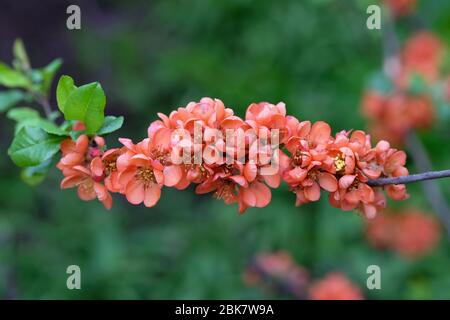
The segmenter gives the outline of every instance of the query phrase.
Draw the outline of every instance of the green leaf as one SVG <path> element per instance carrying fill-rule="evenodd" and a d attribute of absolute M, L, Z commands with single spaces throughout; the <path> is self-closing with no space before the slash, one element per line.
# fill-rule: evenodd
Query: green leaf
<path fill-rule="evenodd" d="M 74 81 L 70 76 L 64 75 L 59 78 L 56 92 L 58 108 L 64 113 L 64 107 L 68 97 L 77 87 L 74 85 Z"/>
<path fill-rule="evenodd" d="M 20 122 L 29 119 L 33 119 L 38 118 L 40 117 L 39 113 L 35 110 L 27 107 L 18 107 L 20 108 L 15 108 L 10 110 L 6 113 L 7 118 L 11 119 L 17 122 Z"/>
<path fill-rule="evenodd" d="M 27 167 L 22 170 L 20 175 L 21 175 L 22 180 L 26 183 L 32 186 L 34 186 L 42 182 L 45 178 L 50 167 L 52 163 L 51 159 L 49 159 L 36 166 Z"/>
<path fill-rule="evenodd" d="M 16 87 L 29 88 L 31 85 L 30 81 L 26 76 L 19 72 L 15 70 L 14 70 L 7 65 L 3 63 L 0 63 L 0 85 L 1 85 L 12 88 Z"/>
<path fill-rule="evenodd" d="M 97 134 L 100 135 L 105 135 L 113 132 L 121 128 L 125 119 L 121 115 L 120 117 L 110 116 L 106 116 L 104 120 L 103 126 L 98 130 Z"/>
<path fill-rule="evenodd" d="M 36 166 L 49 159 L 59 151 L 60 143 L 64 137 L 57 136 L 48 134 L 40 128 L 36 127 L 27 127 L 20 128 L 20 130 L 16 135 L 11 145 L 8 150 L 8 154 L 17 166 L 24 167 Z"/>
<path fill-rule="evenodd" d="M 0 112 L 4 112 L 13 107 L 18 103 L 25 99 L 25 96 L 21 91 L 17 90 L 7 90 L 9 91 L 0 92 Z"/>
<path fill-rule="evenodd" d="M 39 118 L 35 119 L 30 119 L 22 121 L 18 123 L 17 124 L 15 130 L 16 132 L 20 131 L 20 129 L 26 126 L 33 126 L 41 128 L 41 129 L 50 134 L 61 136 L 69 136 L 69 132 L 63 130 L 53 123 L 45 119 Z"/>
<path fill-rule="evenodd" d="M 41 93 L 48 97 L 48 95 L 49 90 L 50 90 L 53 79 L 56 73 L 60 68 L 62 64 L 62 59 L 55 59 L 49 64 L 43 68 L 38 70 L 42 76 L 42 82 L 40 88 Z"/>
<path fill-rule="evenodd" d="M 15 129 L 16 135 L 23 127 L 28 126 L 38 127 L 50 134 L 61 136 L 68 136 L 70 132 L 68 132 L 54 124 L 54 123 L 46 119 L 41 118 L 37 111 L 26 107 L 16 108 L 11 110 L 7 113 L 7 117 L 17 122 Z"/>
<path fill-rule="evenodd" d="M 16 39 L 13 46 L 13 54 L 19 65 L 22 70 L 26 70 L 30 69 L 30 65 L 27 53 L 26 52 L 23 42 L 21 39 Z"/>
<path fill-rule="evenodd" d="M 104 110 L 106 103 L 106 98 L 103 90 L 101 86 L 97 81 L 93 83 L 87 84 L 75 89 L 69 96 L 64 106 L 64 114 L 66 120 L 77 120 L 82 121 L 85 125 L 87 134 L 95 134 L 101 127 L 104 120 Z"/>

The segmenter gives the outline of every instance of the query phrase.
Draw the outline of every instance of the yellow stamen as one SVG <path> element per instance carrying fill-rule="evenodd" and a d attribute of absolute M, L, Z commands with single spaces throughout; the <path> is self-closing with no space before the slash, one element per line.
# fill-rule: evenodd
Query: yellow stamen
<path fill-rule="evenodd" d="M 334 163 L 336 171 L 336 172 L 340 172 L 344 170 L 345 168 L 345 159 L 342 153 L 335 157 L 334 158 Z"/>
<path fill-rule="evenodd" d="M 156 179 L 153 171 L 151 168 L 143 167 L 139 167 L 137 170 L 136 174 L 136 178 L 144 182 L 144 184 L 148 186 L 149 185 L 152 183 L 156 183 Z"/>

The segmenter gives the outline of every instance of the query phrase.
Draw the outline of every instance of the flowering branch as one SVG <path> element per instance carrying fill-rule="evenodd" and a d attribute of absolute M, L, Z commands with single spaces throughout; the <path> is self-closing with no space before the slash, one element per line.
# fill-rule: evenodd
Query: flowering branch
<path fill-rule="evenodd" d="M 371 186 L 381 186 L 395 184 L 406 184 L 421 181 L 437 179 L 450 177 L 450 170 L 443 170 L 439 171 L 433 171 L 415 174 L 410 175 L 392 178 L 384 178 L 369 180 L 368 185 Z"/>
<path fill-rule="evenodd" d="M 64 177 L 60 185 L 61 189 L 77 188 L 78 197 L 85 201 L 97 199 L 109 210 L 113 204 L 112 194 L 121 194 L 133 205 L 143 204 L 150 209 L 157 204 L 164 188 L 186 189 L 190 185 L 195 185 L 195 194 L 208 194 L 229 204 L 237 203 L 240 214 L 252 207 L 263 208 L 271 202 L 273 189 L 279 188 L 283 180 L 288 186 L 288 190 L 296 196 L 295 206 L 318 201 L 325 192 L 331 205 L 344 211 L 358 210 L 371 219 L 386 206 L 386 196 L 397 201 L 409 198 L 404 184 L 392 184 L 382 187 L 371 186 L 367 182 L 378 179 L 408 176 L 405 152 L 391 147 L 389 141 L 381 140 L 372 145 L 370 136 L 361 130 L 345 130 L 332 134 L 332 127 L 324 121 L 311 122 L 288 114 L 284 103 L 271 104 L 267 102 L 250 103 L 242 119 L 220 100 L 206 97 L 177 108 L 168 114 L 158 113 L 159 119 L 151 122 L 143 139 L 136 143 L 125 137 L 119 139 L 121 146 L 108 149 L 104 137 L 122 126 L 123 117 L 105 116 L 106 96 L 99 82 L 77 85 L 70 76 L 65 75 L 60 78 L 56 90 L 56 100 L 59 111 L 64 117 L 63 123 L 58 125 L 51 121 L 50 110 L 47 98 L 48 83 L 35 84 L 26 72 L 6 67 L 9 75 L 4 85 L 32 90 L 37 86 L 42 89 L 39 96 L 34 95 L 35 100 L 43 106 L 49 119 L 42 119 L 36 111 L 28 108 L 12 108 L 6 116 L 16 121 L 16 133 L 7 154 L 16 165 L 24 168 L 21 176 L 32 184 L 40 182 L 56 157 L 60 158 L 57 165 Z M 57 59 L 46 68 L 47 72 L 56 70 L 60 63 Z"/>

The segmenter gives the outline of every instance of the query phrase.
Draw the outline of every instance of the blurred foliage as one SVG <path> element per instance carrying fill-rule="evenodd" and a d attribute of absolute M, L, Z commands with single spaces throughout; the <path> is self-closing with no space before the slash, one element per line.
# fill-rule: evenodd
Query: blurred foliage
<path fill-rule="evenodd" d="M 382 290 L 364 291 L 366 297 L 375 299 L 412 298 L 450 298 L 450 247 L 444 236 L 439 247 L 429 256 L 415 262 L 371 248 L 364 239 L 363 220 L 355 213 L 332 209 L 324 198 L 320 203 L 294 208 L 294 196 L 282 189 L 274 191 L 272 203 L 264 209 L 250 209 L 244 216 L 238 216 L 236 207 L 228 206 L 207 196 L 199 197 L 188 191 L 164 190 L 161 200 L 155 208 L 134 207 L 117 198 L 111 212 L 105 211 L 99 202 L 81 202 L 73 190 L 59 190 L 60 174 L 52 169 L 48 180 L 38 187 L 30 187 L 18 179 L 18 172 L 6 156 L 6 150 L 12 137 L 14 123 L 2 117 L 0 121 L 1 147 L 5 154 L 0 160 L 0 296 L 6 298 L 110 298 L 143 299 L 166 298 L 267 298 L 255 288 L 246 288 L 241 278 L 243 271 L 254 254 L 263 250 L 287 250 L 315 276 L 340 269 L 364 289 L 367 277 L 366 268 L 372 264 L 380 265 L 382 272 Z M 11 0 L 0 15 L 10 29 L 5 39 L 22 37 L 27 45 L 31 61 L 48 61 L 58 54 L 66 61 L 61 72 L 77 75 L 81 81 L 100 80 L 108 97 L 108 106 L 113 114 L 125 114 L 125 124 L 121 132 L 124 136 L 142 138 L 157 112 L 166 112 L 204 96 L 218 97 L 242 116 L 246 107 L 253 101 L 285 102 L 289 113 L 303 119 L 329 121 L 335 131 L 352 128 L 364 128 L 365 123 L 359 114 L 359 102 L 369 74 L 380 67 L 382 59 L 381 32 L 366 30 L 366 1 L 309 0 L 305 1 L 213 1 L 193 0 L 189 1 L 79 1 L 82 12 L 82 29 L 78 31 L 65 30 L 65 1 L 49 1 L 47 8 L 49 16 L 40 22 L 43 47 L 33 46 L 32 16 L 27 26 L 26 19 L 18 19 L 19 13 L 39 15 L 39 2 L 25 8 Z M 448 38 L 450 32 L 450 2 L 442 1 L 422 1 L 420 12 L 436 33 Z M 449 142 L 449 126 L 422 135 L 437 168 L 449 168 L 450 149 L 441 147 Z M 82 290 L 67 290 L 65 269 L 72 264 L 81 266 Z M 405 205 L 429 209 L 418 184 L 410 187 L 412 197 Z M 450 182 L 442 180 L 441 184 L 450 201 Z M 116 132 L 107 139 L 110 146 L 118 145 Z M 11 61 L 9 54 L 2 48 L 0 60 Z M 10 48 L 12 43 L 2 39 L 1 47 Z"/>

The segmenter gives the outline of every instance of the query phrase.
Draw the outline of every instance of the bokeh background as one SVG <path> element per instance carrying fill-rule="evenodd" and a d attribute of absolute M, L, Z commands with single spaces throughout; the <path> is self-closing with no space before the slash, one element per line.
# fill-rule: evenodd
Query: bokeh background
<path fill-rule="evenodd" d="M 73 190 L 59 190 L 60 172 L 54 169 L 47 180 L 37 187 L 29 187 L 18 178 L 19 171 L 5 154 L 12 138 L 14 123 L 1 115 L 0 120 L 0 209 L 0 297 L 10 299 L 192 299 L 291 298 L 284 293 L 247 285 L 243 274 L 254 256 L 261 252 L 286 251 L 315 278 L 336 270 L 342 272 L 361 288 L 365 297 L 371 299 L 450 299 L 450 247 L 444 233 L 434 251 L 419 259 L 409 259 L 390 251 L 378 251 L 365 240 L 364 219 L 356 213 L 333 209 L 325 200 L 298 208 L 294 207 L 295 195 L 286 191 L 286 185 L 274 191 L 271 205 L 261 209 L 250 209 L 240 217 L 235 206 L 229 206 L 208 196 L 196 196 L 193 191 L 165 190 L 159 204 L 152 209 L 130 205 L 117 196 L 112 210 L 107 212 L 99 202 L 81 202 Z M 2 0 L 0 4 L 0 61 L 11 62 L 11 47 L 16 36 L 24 40 L 33 66 L 43 66 L 58 56 L 65 60 L 60 73 L 72 75 L 79 84 L 99 80 L 107 95 L 107 114 L 124 115 L 126 120 L 122 130 L 108 137 L 108 146 L 117 146 L 119 136 L 143 139 L 149 123 L 156 119 L 156 112 L 168 113 L 173 109 L 205 96 L 220 98 L 242 116 L 247 106 L 254 101 L 285 102 L 289 113 L 301 119 L 326 120 L 336 130 L 366 127 L 366 122 L 360 114 L 361 97 L 371 73 L 380 68 L 383 56 L 380 31 L 366 29 L 366 7 L 375 1 L 358 0 L 252 1 L 248 0 L 210 1 L 27 1 Z M 420 13 L 427 26 L 445 42 L 450 37 L 450 1 L 433 0 L 420 2 Z M 450 168 L 449 127 L 421 135 L 436 168 Z M 409 187 L 412 198 L 405 203 L 389 203 L 391 207 L 410 207 L 431 211 L 419 185 Z M 82 30 L 69 31 L 66 27 L 66 9 L 69 4 L 79 4 L 82 15 Z M 366 268 L 372 264 L 380 265 L 382 272 L 382 290 L 366 290 Z M 79 265 L 82 273 L 82 290 L 68 290 L 66 268 L 73 264 Z M 450 200 L 450 183 L 440 181 L 445 195 Z M 412 28 L 413 21 L 400 26 L 400 36 Z"/>

